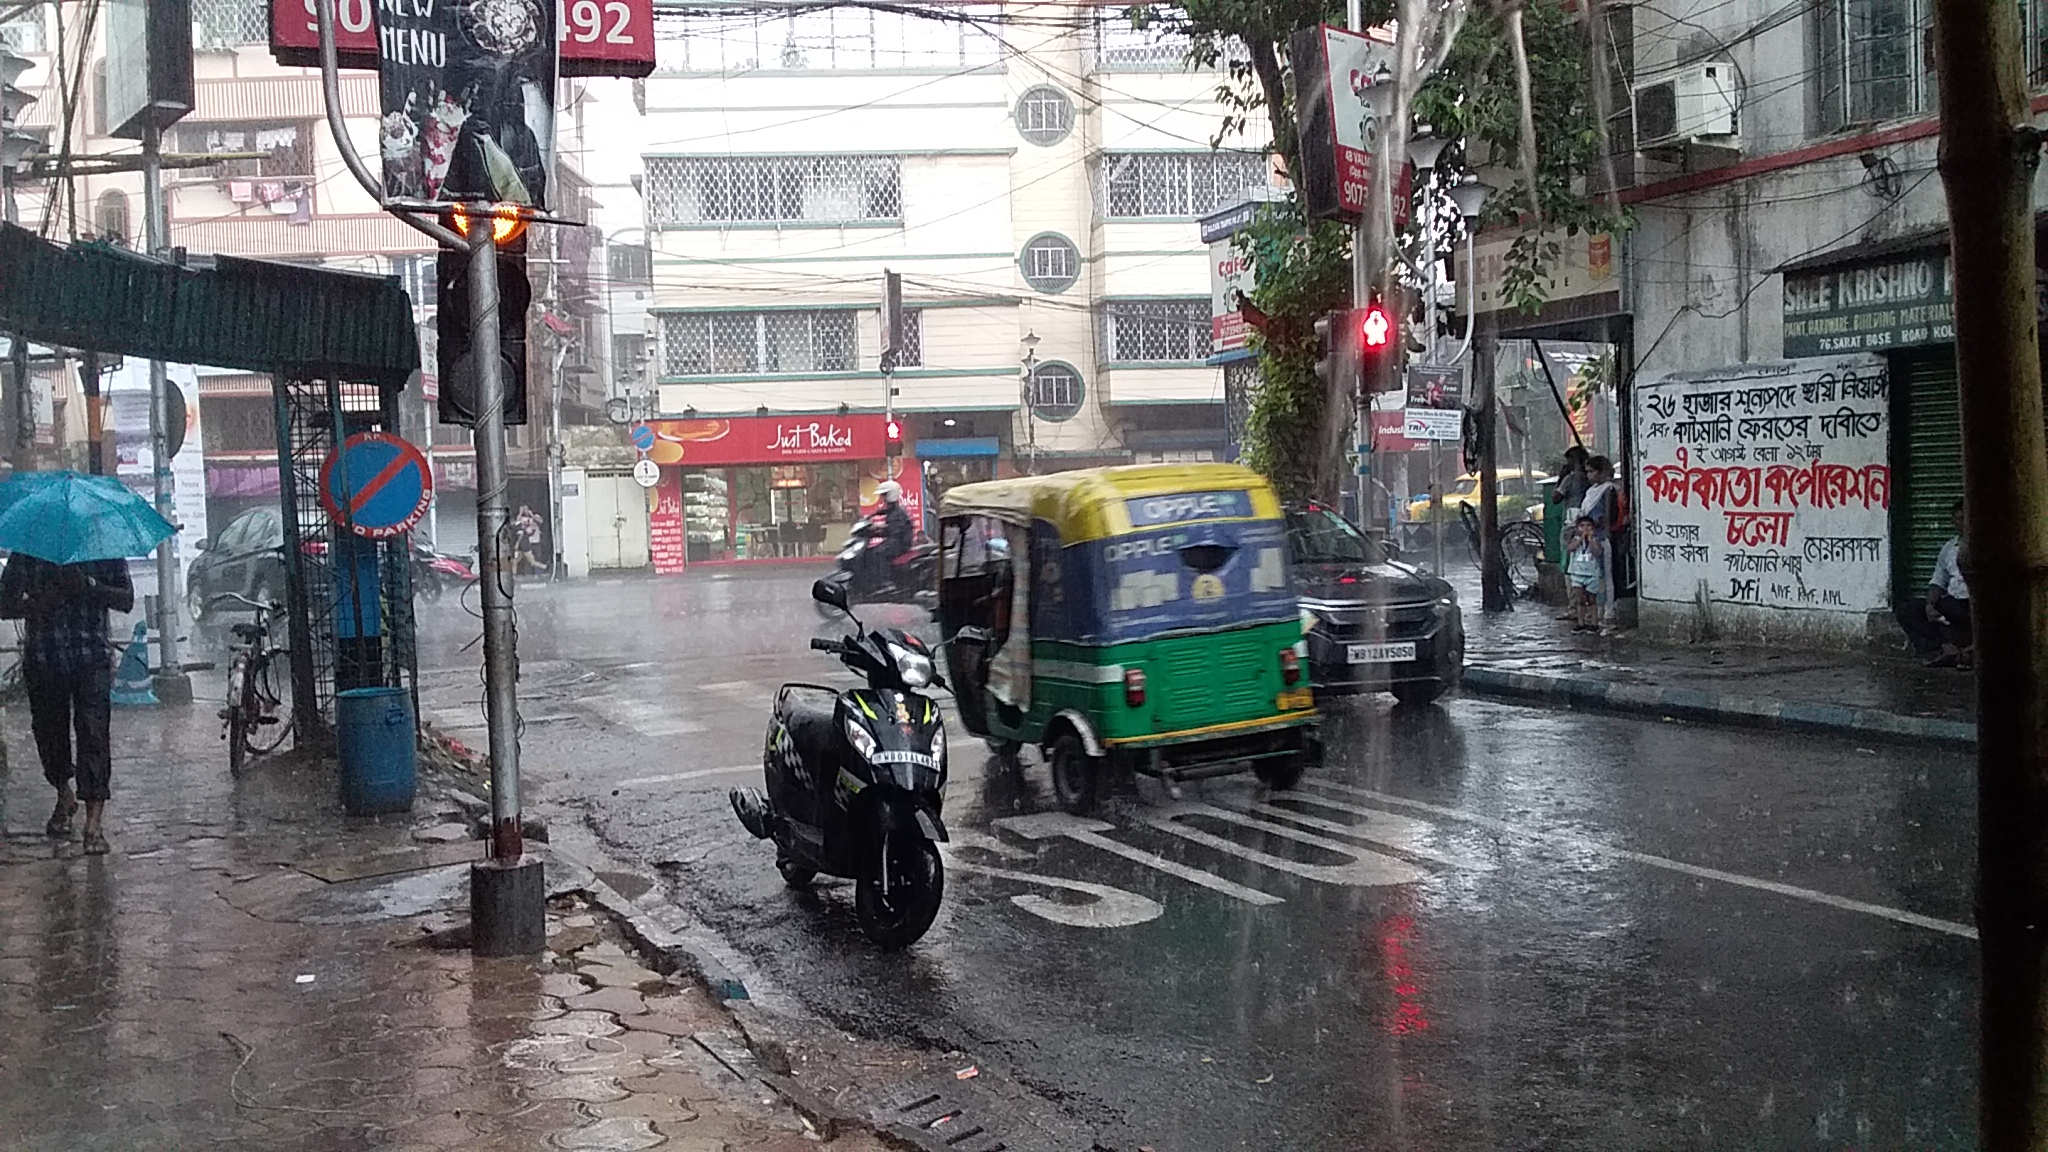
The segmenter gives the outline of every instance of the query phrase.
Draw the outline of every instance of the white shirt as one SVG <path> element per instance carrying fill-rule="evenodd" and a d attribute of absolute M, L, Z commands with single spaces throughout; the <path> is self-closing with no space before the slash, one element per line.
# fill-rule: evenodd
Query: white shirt
<path fill-rule="evenodd" d="M 1958 566 L 1959 539 L 1951 538 L 1941 548 L 1929 581 L 1930 588 L 1941 590 L 1957 600 L 1969 600 L 1969 591 L 1965 579 Z"/>

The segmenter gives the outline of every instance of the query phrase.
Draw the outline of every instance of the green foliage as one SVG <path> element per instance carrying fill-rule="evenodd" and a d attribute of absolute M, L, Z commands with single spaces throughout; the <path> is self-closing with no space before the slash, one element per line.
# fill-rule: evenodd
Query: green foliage
<path fill-rule="evenodd" d="M 1237 249 L 1255 263 L 1257 279 L 1251 303 L 1269 317 L 1264 332 L 1253 331 L 1249 345 L 1260 356 L 1260 381 L 1253 392 L 1245 433 L 1244 457 L 1247 464 L 1271 479 L 1284 498 L 1294 500 L 1333 495 L 1320 489 L 1328 478 L 1315 475 L 1318 439 L 1327 399 L 1313 371 L 1318 349 L 1312 325 L 1315 317 L 1347 303 L 1350 285 L 1350 229 L 1329 221 L 1306 227 L 1297 205 L 1291 200 L 1262 210 L 1251 227 L 1236 237 Z"/>

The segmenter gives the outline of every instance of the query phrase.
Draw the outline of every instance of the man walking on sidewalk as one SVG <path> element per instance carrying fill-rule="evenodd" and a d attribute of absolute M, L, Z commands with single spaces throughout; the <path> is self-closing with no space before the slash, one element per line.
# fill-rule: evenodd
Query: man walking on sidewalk
<path fill-rule="evenodd" d="M 1960 542 L 1964 523 L 1964 502 L 1959 498 L 1951 508 L 1951 521 L 1957 533 L 1940 548 L 1925 598 L 1909 598 L 1897 604 L 1894 614 L 1916 652 L 1924 656 L 1933 656 L 1930 667 L 1970 666 L 1973 643 L 1968 584 L 1965 576 L 1966 558 Z"/>
<path fill-rule="evenodd" d="M 110 697 L 112 673 L 107 617 L 109 609 L 127 613 L 134 605 L 133 589 L 124 560 L 103 560 L 61 565 L 17 552 L 0 572 L 0 618 L 23 620 L 22 671 L 30 706 L 33 731 L 45 777 L 60 795 L 45 830 L 50 836 L 68 837 L 79 802 L 85 805 L 84 851 L 96 855 L 109 851 L 102 824 L 105 805 L 110 796 Z"/>

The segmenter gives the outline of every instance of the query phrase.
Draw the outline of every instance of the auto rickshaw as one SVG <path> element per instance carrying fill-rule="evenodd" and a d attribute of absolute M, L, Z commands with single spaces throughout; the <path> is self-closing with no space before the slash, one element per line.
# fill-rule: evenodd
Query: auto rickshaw
<path fill-rule="evenodd" d="M 946 491 L 941 504 L 938 616 L 959 712 L 966 727 L 1004 755 L 1031 744 L 1044 751 L 1060 806 L 1076 815 L 1092 809 L 1110 777 L 1129 772 L 1155 776 L 1177 792 L 1178 782 L 1252 769 L 1270 787 L 1290 788 L 1322 755 L 1301 620 L 1289 569 L 1285 520 L 1277 497 L 1262 477 L 1234 464 L 1116 466 L 965 485 Z"/>

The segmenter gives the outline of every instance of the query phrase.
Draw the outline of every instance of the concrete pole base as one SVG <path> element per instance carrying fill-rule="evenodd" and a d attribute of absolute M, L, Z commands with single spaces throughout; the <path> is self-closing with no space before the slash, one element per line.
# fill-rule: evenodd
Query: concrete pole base
<path fill-rule="evenodd" d="M 477 956 L 516 956 L 540 954 L 546 946 L 545 916 L 546 892 L 543 860 L 530 854 L 507 862 L 488 860 L 471 865 L 470 883 L 472 951 Z"/>
<path fill-rule="evenodd" d="M 188 673 L 180 671 L 173 673 L 160 673 L 152 676 L 152 687 L 159 700 L 166 704 L 184 704 L 192 702 L 194 696 L 191 679 Z"/>

